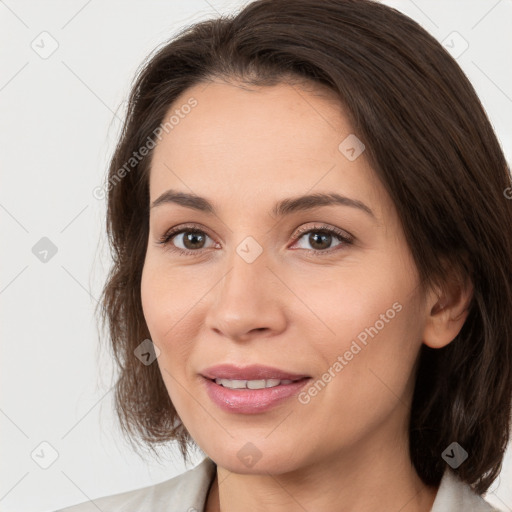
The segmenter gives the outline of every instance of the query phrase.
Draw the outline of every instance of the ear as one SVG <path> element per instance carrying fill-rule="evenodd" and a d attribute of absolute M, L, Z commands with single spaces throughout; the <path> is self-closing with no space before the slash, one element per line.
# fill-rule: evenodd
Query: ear
<path fill-rule="evenodd" d="M 453 341 L 460 331 L 467 317 L 471 300 L 473 296 L 473 285 L 469 279 L 463 280 L 451 277 L 445 285 L 444 290 L 429 291 L 425 304 L 426 310 L 426 319 L 423 334 L 423 343 L 431 348 L 441 348 Z"/>

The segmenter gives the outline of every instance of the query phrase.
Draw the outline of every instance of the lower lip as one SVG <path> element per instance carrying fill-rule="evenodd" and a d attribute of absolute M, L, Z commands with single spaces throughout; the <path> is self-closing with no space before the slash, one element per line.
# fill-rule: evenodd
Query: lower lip
<path fill-rule="evenodd" d="M 289 384 L 275 386 L 271 388 L 255 389 L 230 389 L 222 386 L 209 379 L 204 377 L 207 392 L 211 400 L 222 409 L 229 412 L 248 414 L 252 414 L 265 412 L 284 400 L 298 394 L 300 390 L 311 378 L 305 378 Z"/>

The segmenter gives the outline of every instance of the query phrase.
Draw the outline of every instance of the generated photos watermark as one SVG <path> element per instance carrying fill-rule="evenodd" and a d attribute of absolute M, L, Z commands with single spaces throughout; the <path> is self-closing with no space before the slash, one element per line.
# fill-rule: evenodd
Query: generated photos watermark
<path fill-rule="evenodd" d="M 193 108 L 197 106 L 198 102 L 194 97 L 190 97 L 186 103 L 175 109 L 165 122 L 160 124 L 147 138 L 145 142 L 138 150 L 133 152 L 132 155 L 124 165 L 118 169 L 114 175 L 110 176 L 106 185 L 102 186 L 98 186 L 93 189 L 92 194 L 95 199 L 101 200 L 105 198 L 107 193 L 114 187 L 144 159 L 162 138 L 164 133 L 168 134 L 172 130 L 191 112 Z"/>
<path fill-rule="evenodd" d="M 340 354 L 326 372 L 305 390 L 298 394 L 298 401 L 304 405 L 310 403 L 312 397 L 314 397 L 325 388 L 328 383 L 347 366 L 354 356 L 360 353 L 362 348 L 366 347 L 369 341 L 369 337 L 373 339 L 402 309 L 402 305 L 396 301 L 385 313 L 380 315 L 378 320 L 371 326 L 366 328 L 357 335 L 356 339 L 352 340 L 350 347 L 341 355 Z"/>

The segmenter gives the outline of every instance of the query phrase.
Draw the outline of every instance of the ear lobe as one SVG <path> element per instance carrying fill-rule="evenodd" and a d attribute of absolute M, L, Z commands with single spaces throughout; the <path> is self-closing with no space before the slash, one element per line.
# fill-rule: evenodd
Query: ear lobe
<path fill-rule="evenodd" d="M 446 285 L 448 289 L 440 294 L 431 291 L 426 302 L 426 318 L 423 335 L 423 343 L 431 348 L 441 348 L 452 342 L 459 333 L 469 313 L 469 308 L 473 294 L 473 286 L 468 278 L 465 283 L 461 285 L 460 282 L 452 282 Z"/>

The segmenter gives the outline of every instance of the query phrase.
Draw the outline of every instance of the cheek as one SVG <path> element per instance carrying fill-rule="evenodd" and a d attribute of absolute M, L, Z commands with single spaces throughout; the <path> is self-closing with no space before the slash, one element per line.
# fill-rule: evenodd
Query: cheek
<path fill-rule="evenodd" d="M 150 259 L 144 265 L 141 282 L 141 298 L 144 317 L 153 341 L 161 350 L 161 354 L 158 359 L 159 363 L 172 369 L 185 359 L 192 349 L 192 341 L 195 335 L 194 331 L 198 325 L 197 319 L 194 319 L 194 307 L 201 296 L 201 290 L 194 288 L 194 281 L 180 275 L 168 268 L 166 269 Z M 172 358 L 168 356 L 172 353 Z"/>
<path fill-rule="evenodd" d="M 396 323 L 400 314 L 398 310 L 406 295 L 409 284 L 396 274 L 393 268 L 387 268 L 383 265 L 367 265 L 363 268 L 356 265 L 348 265 L 338 269 L 326 268 L 312 276 L 299 279 L 290 275 L 289 280 L 294 283 L 294 293 L 303 300 L 312 314 L 299 314 L 299 306 L 304 310 L 304 304 L 297 305 L 292 322 L 302 317 L 298 322 L 310 328 L 309 339 L 314 340 L 317 350 L 341 353 L 349 346 L 351 341 L 360 335 L 361 341 L 370 336 L 366 329 L 373 333 L 375 324 L 379 333 L 389 330 L 389 326 Z"/>
<path fill-rule="evenodd" d="M 193 352 L 194 325 L 197 329 L 197 319 L 194 321 L 193 306 L 197 301 L 198 293 L 191 286 L 187 284 L 188 280 L 178 276 L 170 268 L 166 269 L 153 260 L 147 259 L 143 271 L 141 282 L 141 298 L 144 316 L 152 341 L 160 349 L 160 353 L 156 361 L 171 401 L 181 418 L 188 417 L 187 412 L 190 408 L 190 402 L 184 388 L 189 377 L 187 373 L 188 363 Z"/>
<path fill-rule="evenodd" d="M 417 277 L 415 268 L 410 259 L 404 259 L 404 252 L 390 246 L 389 251 L 381 251 L 373 257 L 368 257 L 364 264 L 347 264 L 339 269 L 327 268 L 323 278 L 318 273 L 316 278 L 302 281 L 302 286 L 308 286 L 307 303 L 311 310 L 318 313 L 317 318 L 308 314 L 309 339 L 314 340 L 315 349 L 326 367 L 324 371 L 334 364 L 338 357 L 346 355 L 347 364 L 343 371 L 346 375 L 345 379 L 363 381 L 365 387 L 369 381 L 375 381 L 376 377 L 370 373 L 370 369 L 387 376 L 398 384 L 412 366 L 421 341 L 421 320 L 417 306 Z M 337 386 L 344 385 L 342 380 Z M 313 330 L 316 325 L 316 336 Z"/>
<path fill-rule="evenodd" d="M 339 276 L 333 276 L 329 288 L 328 298 L 324 302 L 323 310 L 327 323 L 332 324 L 335 335 L 346 342 L 356 339 L 364 343 L 379 340 L 379 345 L 389 351 L 407 343 L 408 331 L 417 319 L 419 313 L 416 308 L 417 292 L 417 276 L 415 267 L 408 255 L 405 247 L 391 244 L 384 249 L 369 255 L 363 264 L 355 265 L 351 268 L 343 268 Z"/>
<path fill-rule="evenodd" d="M 328 341 L 318 336 L 313 357 L 322 362 L 314 381 L 299 398 L 303 421 L 302 426 L 304 432 L 319 431 L 334 444 L 353 444 L 359 439 L 382 426 L 394 411 L 400 411 L 403 403 L 405 408 L 414 382 L 413 373 L 414 362 L 419 348 L 418 337 L 412 316 L 414 311 L 405 294 L 400 295 L 383 290 L 374 289 L 372 295 L 351 295 L 337 294 L 336 299 L 337 303 L 324 310 L 324 320 L 337 334 Z"/>

